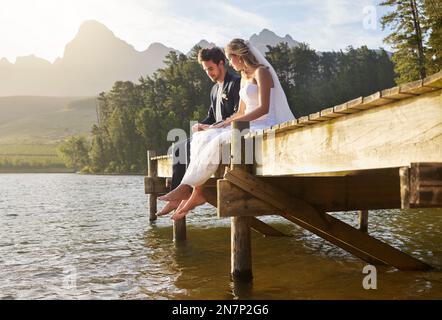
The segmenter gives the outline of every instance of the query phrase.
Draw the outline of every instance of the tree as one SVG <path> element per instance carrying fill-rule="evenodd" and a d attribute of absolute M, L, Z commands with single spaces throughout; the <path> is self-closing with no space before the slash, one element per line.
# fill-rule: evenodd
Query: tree
<path fill-rule="evenodd" d="M 395 51 L 393 58 L 395 65 L 395 70 L 398 74 L 397 83 L 402 83 L 426 77 L 426 62 L 427 50 L 425 42 L 428 29 L 426 26 L 428 25 L 422 0 L 386 0 L 379 5 L 394 7 L 393 11 L 382 17 L 381 22 L 384 30 L 387 25 L 392 29 L 392 33 L 383 40 L 387 43 L 391 44 Z"/>
<path fill-rule="evenodd" d="M 58 151 L 61 157 L 65 164 L 69 168 L 73 168 L 76 170 L 80 170 L 89 164 L 88 149 L 89 151 L 89 144 L 85 137 L 81 136 L 72 136 L 65 141 L 59 146 Z"/>
<path fill-rule="evenodd" d="M 429 73 L 436 73 L 442 69 L 442 4 L 442 0 L 424 0 L 425 13 L 428 18 L 426 28 L 430 31 L 428 42 L 428 49 L 427 53 L 428 69 Z"/>

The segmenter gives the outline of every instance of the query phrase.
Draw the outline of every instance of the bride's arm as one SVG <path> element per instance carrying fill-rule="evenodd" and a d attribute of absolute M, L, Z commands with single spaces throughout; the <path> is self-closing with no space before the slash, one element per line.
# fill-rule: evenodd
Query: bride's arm
<path fill-rule="evenodd" d="M 257 82 L 258 88 L 258 98 L 259 104 L 253 111 L 246 114 L 237 115 L 236 116 L 225 120 L 223 125 L 227 125 L 234 120 L 239 121 L 252 121 L 261 117 L 269 112 L 270 94 L 271 89 L 273 86 L 273 82 L 272 77 L 270 72 L 267 68 L 261 67 L 256 70 L 255 74 L 255 78 Z M 244 107 L 245 110 L 245 104 Z"/>

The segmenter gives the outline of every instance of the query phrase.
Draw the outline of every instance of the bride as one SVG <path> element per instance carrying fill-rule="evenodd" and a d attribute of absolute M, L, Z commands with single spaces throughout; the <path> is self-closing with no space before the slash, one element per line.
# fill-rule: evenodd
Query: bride
<path fill-rule="evenodd" d="M 230 127 L 231 121 L 250 121 L 250 131 L 267 128 L 276 124 L 295 119 L 288 105 L 286 97 L 276 74 L 273 68 L 258 50 L 242 39 L 234 39 L 225 48 L 226 55 L 233 68 L 241 73 L 240 105 L 237 113 L 218 124 L 212 125 L 208 130 L 195 132 L 192 137 L 190 153 L 190 163 L 179 187 L 158 199 L 168 201 L 182 201 L 171 218 L 175 220 L 182 219 L 189 211 L 199 205 L 204 204 L 206 200 L 203 195 L 203 185 L 218 168 L 220 161 L 220 145 L 230 142 L 231 132 Z M 193 193 L 188 197 L 189 186 L 193 187 Z"/>

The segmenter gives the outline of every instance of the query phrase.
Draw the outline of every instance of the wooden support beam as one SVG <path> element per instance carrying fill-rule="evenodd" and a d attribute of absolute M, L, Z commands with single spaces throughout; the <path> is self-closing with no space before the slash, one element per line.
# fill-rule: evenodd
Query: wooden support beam
<path fill-rule="evenodd" d="M 272 215 L 280 214 L 278 210 L 248 193 L 226 180 L 220 179 L 218 182 L 217 205 L 218 211 L 217 209 L 218 218 L 222 218 L 236 216 L 249 216 Z"/>
<path fill-rule="evenodd" d="M 251 217 L 231 217 L 231 274 L 234 279 L 240 280 L 249 281 L 253 278 L 252 267 L 251 238 L 250 225 L 251 227 Z M 232 126 L 231 151 L 231 170 L 235 169 L 242 172 L 251 172 L 251 165 L 247 165 L 245 161 L 246 157 L 245 150 L 245 139 L 237 133 L 249 128 L 249 122 L 241 122 L 233 121 Z"/>
<path fill-rule="evenodd" d="M 335 244 L 366 261 L 388 264 L 402 270 L 426 270 L 430 268 L 428 265 L 378 240 L 323 212 L 319 211 L 309 204 L 302 200 L 294 198 L 284 190 L 275 187 L 265 183 L 260 179 L 246 172 L 238 170 L 233 170 L 224 175 L 227 180 L 260 199 L 268 203 L 281 211 L 283 216 L 312 232 Z"/>
<path fill-rule="evenodd" d="M 358 210 L 400 208 L 401 202 L 399 168 L 389 168 L 376 170 L 366 170 L 356 173 L 356 172 L 342 176 L 324 176 L 262 177 L 264 183 L 283 189 L 293 197 L 301 199 L 309 203 L 319 210 L 328 212 L 337 211 L 351 211 Z M 233 215 L 238 216 L 254 216 L 278 214 L 273 207 L 225 180 L 218 180 L 218 217 L 221 218 Z"/>
<path fill-rule="evenodd" d="M 168 185 L 167 187 L 167 183 L 166 178 L 152 177 L 145 176 L 144 178 L 145 194 L 164 194 L 170 191 Z"/>
<path fill-rule="evenodd" d="M 156 152 L 152 150 L 148 150 L 147 152 L 148 176 L 150 178 L 156 178 L 157 176 L 157 161 L 152 159 L 152 158 L 156 156 Z M 149 220 L 154 222 L 157 218 L 156 214 L 157 210 L 157 194 L 155 193 L 150 193 L 149 198 Z"/>
<path fill-rule="evenodd" d="M 256 218 L 251 218 L 250 223 L 251 223 L 250 227 L 255 231 L 266 236 L 282 237 L 287 236 L 287 235 L 274 228 L 267 224 Z"/>
<path fill-rule="evenodd" d="M 442 207 L 442 163 L 412 163 L 410 169 L 410 207 L 418 208 L 435 207 Z"/>

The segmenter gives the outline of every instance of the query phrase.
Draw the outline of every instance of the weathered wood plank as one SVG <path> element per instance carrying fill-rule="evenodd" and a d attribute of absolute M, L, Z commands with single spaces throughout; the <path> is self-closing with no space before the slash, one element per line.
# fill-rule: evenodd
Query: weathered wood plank
<path fill-rule="evenodd" d="M 172 168 L 173 160 L 171 155 L 169 155 L 167 156 L 157 157 L 157 160 L 156 160 L 158 168 L 158 177 L 171 177 L 172 175 Z"/>
<path fill-rule="evenodd" d="M 382 90 L 381 92 L 381 96 L 385 98 L 391 99 L 400 100 L 416 96 L 416 94 L 408 93 L 403 93 L 401 92 L 401 88 L 398 86 L 391 88 Z"/>
<path fill-rule="evenodd" d="M 370 170 L 343 176 L 324 176 L 304 177 L 300 176 L 290 177 L 262 177 L 263 181 L 268 184 L 283 189 L 293 197 L 301 199 L 309 203 L 318 209 L 326 212 L 397 208 L 401 206 L 399 167 L 390 169 Z M 240 216 L 254 216 L 278 214 L 272 207 L 224 180 L 218 180 L 218 214 L 220 218 L 233 215 Z"/>
<path fill-rule="evenodd" d="M 437 88 L 432 87 L 423 85 L 423 80 L 418 80 L 412 82 L 401 85 L 400 86 L 400 92 L 405 93 L 409 93 L 419 95 L 431 92 L 437 89 Z"/>
<path fill-rule="evenodd" d="M 343 116 L 346 114 L 344 113 L 340 113 L 336 112 L 334 108 L 332 107 L 328 108 L 327 108 L 320 111 L 321 116 L 326 117 L 331 119 Z"/>
<path fill-rule="evenodd" d="M 395 100 L 391 99 L 381 97 L 381 92 L 377 92 L 375 93 L 365 97 L 363 97 L 361 104 L 356 105 L 355 108 L 364 110 L 370 108 L 377 107 L 388 104 Z"/>
<path fill-rule="evenodd" d="M 423 82 L 423 86 L 427 87 L 442 88 L 442 70 L 437 73 L 429 76 L 425 78 Z"/>
<path fill-rule="evenodd" d="M 340 114 L 350 114 L 360 112 L 360 109 L 355 108 L 353 107 L 349 107 L 347 102 L 344 103 L 333 107 L 334 112 Z"/>
<path fill-rule="evenodd" d="M 145 176 L 144 178 L 145 194 L 162 194 L 166 193 L 170 191 L 166 184 L 166 178 L 152 177 Z"/>
<path fill-rule="evenodd" d="M 442 207 L 442 162 L 440 163 L 412 163 L 410 170 L 410 207 Z"/>
<path fill-rule="evenodd" d="M 442 89 L 416 97 L 395 101 L 386 105 L 374 108 L 337 118 L 298 130 L 290 130 L 280 133 L 276 132 L 276 139 L 270 140 L 263 136 L 262 148 L 258 149 L 260 162 L 256 166 L 255 174 L 263 176 L 308 174 L 352 170 L 409 166 L 412 162 L 442 162 Z"/>
<path fill-rule="evenodd" d="M 268 203 L 283 212 L 283 216 L 288 215 L 292 217 L 299 225 L 316 234 L 347 250 L 363 259 L 367 256 L 384 263 L 394 266 L 399 269 L 404 270 L 425 270 L 430 268 L 428 265 L 364 233 L 333 217 L 317 210 L 309 204 L 304 201 L 292 197 L 283 190 L 267 184 L 257 177 L 240 170 L 232 170 L 226 174 L 225 178 L 242 189 L 252 194 L 256 197 Z M 342 242 L 346 245 L 341 246 Z"/>
<path fill-rule="evenodd" d="M 220 179 L 218 182 L 217 205 L 218 211 L 217 209 L 218 218 L 222 218 L 236 216 L 249 216 L 272 215 L 278 215 L 280 211 L 244 191 L 226 180 Z"/>

